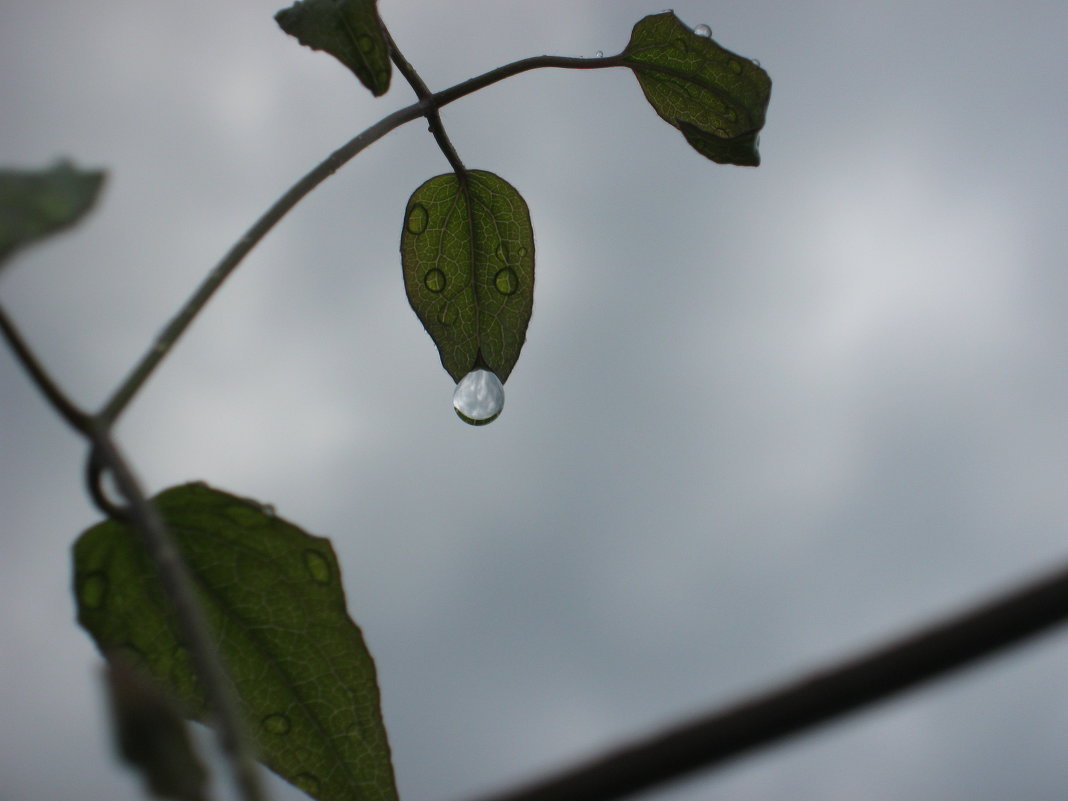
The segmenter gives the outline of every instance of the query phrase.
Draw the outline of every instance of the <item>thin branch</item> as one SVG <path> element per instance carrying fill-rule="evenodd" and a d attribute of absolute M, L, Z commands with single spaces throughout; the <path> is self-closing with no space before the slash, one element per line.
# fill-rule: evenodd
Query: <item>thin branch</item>
<path fill-rule="evenodd" d="M 167 597 L 171 604 L 183 640 L 189 651 L 196 674 L 203 687 L 208 708 L 213 716 L 221 748 L 227 756 L 236 787 L 244 801 L 264 801 L 266 797 L 252 750 L 244 733 L 234 694 L 212 638 L 211 630 L 195 592 L 192 576 L 157 511 L 148 501 L 135 477 L 107 431 L 101 427 L 89 432 L 93 450 L 91 460 L 107 468 L 114 478 L 117 488 L 127 502 L 125 513 L 141 535 L 151 561 L 155 566 Z"/>
<path fill-rule="evenodd" d="M 487 797 L 481 801 L 605 801 L 622 798 L 702 768 L 707 768 L 868 705 L 1018 643 L 1068 619 L 1068 566 L 907 636 L 784 685 L 624 747 L 524 788 Z"/>
<path fill-rule="evenodd" d="M 456 150 L 446 132 L 437 107 L 427 111 L 426 117 L 431 132 L 446 158 L 461 181 L 465 181 L 467 171 Z M 415 92 L 418 99 L 423 100 L 432 97 L 432 93 L 413 66 L 402 54 L 388 30 L 383 28 L 390 49 L 392 61 Z"/>
<path fill-rule="evenodd" d="M 301 200 L 323 181 L 364 149 L 394 129 L 410 121 L 434 112 L 439 108 L 463 97 L 514 75 L 537 68 L 595 69 L 622 66 L 621 57 L 587 59 L 547 56 L 540 56 L 514 62 L 422 99 L 416 103 L 392 113 L 367 129 L 338 149 L 295 184 L 270 207 L 231 248 L 221 261 L 215 266 L 126 377 L 99 413 L 99 419 L 106 423 L 114 422 L 144 384 L 208 301 L 258 242 Z"/>
<path fill-rule="evenodd" d="M 84 433 L 90 430 L 91 420 L 88 414 L 75 405 L 59 387 L 34 354 L 5 310 L 0 305 L 0 329 L 21 364 L 53 409 L 75 430 Z"/>

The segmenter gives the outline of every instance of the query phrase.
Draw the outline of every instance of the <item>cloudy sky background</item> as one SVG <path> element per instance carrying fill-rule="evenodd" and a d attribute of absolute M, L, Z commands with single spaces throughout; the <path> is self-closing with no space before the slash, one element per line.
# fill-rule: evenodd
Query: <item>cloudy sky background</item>
<path fill-rule="evenodd" d="M 500 173 L 531 206 L 539 256 L 534 318 L 499 421 L 479 430 L 461 424 L 451 409 L 452 384 L 403 294 L 397 245 L 407 195 L 448 165 L 418 121 L 379 142 L 314 193 L 249 257 L 123 418 L 118 434 L 150 491 L 194 479 L 275 504 L 280 514 L 335 542 L 350 604 L 377 660 L 400 789 L 406 801 L 458 800 L 524 779 L 869 644 L 1068 557 L 1068 337 L 1066 100 L 1068 7 L 1062 2 L 692 2 L 674 5 L 687 24 L 708 23 L 723 45 L 761 61 L 775 80 L 759 170 L 713 166 L 649 109 L 628 70 L 529 72 L 448 107 L 444 122 L 467 165 Z M 70 393 L 89 406 L 100 404 L 213 263 L 278 194 L 334 148 L 412 97 L 402 80 L 376 101 L 330 58 L 300 47 L 272 22 L 277 3 L 7 1 L 0 37 L 0 164 L 40 167 L 63 155 L 111 173 L 100 207 L 79 230 L 24 254 L 0 278 L 0 298 Z M 73 622 L 68 545 L 98 518 L 81 488 L 82 445 L 47 408 L 4 348 L 0 349 L 0 799 L 140 799 L 138 784 L 111 761 L 92 642 Z M 798 740 L 646 797 L 660 799 L 1050 799 L 1068 790 L 1068 632 Z M 381 1 L 381 13 L 406 55 L 436 89 L 525 55 L 618 53 L 637 19 L 662 8 L 632 0 Z M 301 797 L 279 783 L 276 799 Z"/>

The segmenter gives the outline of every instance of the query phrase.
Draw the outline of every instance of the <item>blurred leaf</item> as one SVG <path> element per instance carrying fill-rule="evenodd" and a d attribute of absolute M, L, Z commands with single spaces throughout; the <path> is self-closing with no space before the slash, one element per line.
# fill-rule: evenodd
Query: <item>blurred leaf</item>
<path fill-rule="evenodd" d="M 148 679 L 130 665 L 122 653 L 108 654 L 108 668 L 106 674 L 116 742 L 120 756 L 143 775 L 150 792 L 156 797 L 181 801 L 203 801 L 206 773 L 194 750 L 185 724 L 172 705 Z"/>
<path fill-rule="evenodd" d="M 490 369 L 504 383 L 518 359 L 532 311 L 534 283 L 534 238 L 527 205 L 516 189 L 495 174 L 469 170 L 462 179 L 451 173 L 432 178 L 419 187 L 408 200 L 401 240 L 402 265 L 406 291 L 411 306 L 438 347 L 443 366 L 456 382 L 474 368 Z"/>
<path fill-rule="evenodd" d="M 31 242 L 62 230 L 78 221 L 94 204 L 104 180 L 104 171 L 85 171 L 77 169 L 67 162 L 60 162 L 48 170 L 27 171 L 0 169 L 0 263 L 17 249 Z"/>
<path fill-rule="evenodd" d="M 696 34 L 670 11 L 646 17 L 637 23 L 623 55 L 625 63 L 633 70 L 649 102 L 663 119 L 683 132 L 688 142 L 701 154 L 718 163 L 758 166 L 757 137 L 764 124 L 771 88 L 771 79 L 758 64 L 723 48 L 710 37 Z"/>
<path fill-rule="evenodd" d="M 395 801 L 396 793 L 373 662 L 358 628 L 348 616 L 336 558 L 328 540 L 310 535 L 274 515 L 273 510 L 197 483 L 169 489 L 153 499 L 194 576 L 249 730 L 267 766 L 320 801 Z M 104 651 L 118 650 L 174 695 L 191 718 L 206 721 L 205 703 L 186 649 L 181 645 L 171 611 L 137 533 L 127 524 L 109 520 L 86 531 L 74 545 L 75 589 L 80 621 Z"/>
<path fill-rule="evenodd" d="M 328 52 L 348 67 L 375 96 L 383 95 L 389 88 L 391 73 L 390 51 L 378 13 L 375 0 L 299 0 L 292 6 L 276 13 L 275 20 L 286 33 L 297 38 L 300 43 L 313 49 Z"/>

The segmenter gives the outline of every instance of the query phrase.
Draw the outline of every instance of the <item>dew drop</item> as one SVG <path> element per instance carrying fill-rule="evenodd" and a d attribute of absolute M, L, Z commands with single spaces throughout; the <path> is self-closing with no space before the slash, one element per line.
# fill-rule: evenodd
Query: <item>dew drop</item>
<path fill-rule="evenodd" d="M 520 259 L 526 258 L 527 253 L 527 249 L 524 247 L 519 247 L 517 254 Z"/>
<path fill-rule="evenodd" d="M 320 790 L 321 784 L 318 778 L 314 775 L 310 773 L 303 773 L 296 775 L 293 779 L 293 783 L 301 790 L 308 794 L 313 796 L 317 795 Z"/>
<path fill-rule="evenodd" d="M 426 273 L 424 277 L 424 284 L 429 291 L 436 293 L 442 292 L 445 288 L 446 284 L 446 276 L 440 269 L 434 268 Z"/>
<path fill-rule="evenodd" d="M 498 246 L 495 252 L 496 257 L 503 262 L 507 263 L 507 251 L 505 245 L 502 243 L 498 245 Z"/>
<path fill-rule="evenodd" d="M 736 60 L 732 59 L 729 63 L 729 69 L 735 74 L 740 74 L 742 71 L 742 67 L 740 62 Z"/>
<path fill-rule="evenodd" d="M 470 371 L 457 385 L 454 394 L 453 401 L 455 410 L 460 419 L 471 425 L 485 425 L 496 419 L 501 413 L 504 403 L 504 393 L 503 386 L 499 379 L 493 372 L 483 369 Z"/>
<path fill-rule="evenodd" d="M 710 38 L 712 35 L 712 29 L 706 24 L 698 24 L 693 30 L 695 35 L 705 38 Z"/>
<path fill-rule="evenodd" d="M 417 203 L 412 206 L 408 213 L 406 224 L 406 228 L 408 232 L 414 235 L 418 235 L 424 232 L 427 227 L 429 216 L 428 212 L 425 206 Z"/>
<path fill-rule="evenodd" d="M 598 50 L 597 52 L 596 50 L 596 58 L 603 58 L 604 54 L 602 50 Z"/>
<path fill-rule="evenodd" d="M 93 572 L 84 577 L 79 592 L 79 597 L 83 605 L 92 609 L 97 609 L 103 604 L 108 588 L 108 579 L 103 573 Z"/>
<path fill-rule="evenodd" d="M 331 573 L 330 566 L 326 559 L 317 551 L 309 549 L 304 552 L 304 560 L 305 566 L 311 578 L 316 582 L 320 584 L 325 584 L 329 583 Z"/>
<path fill-rule="evenodd" d="M 519 289 L 519 281 L 515 271 L 510 268 L 506 267 L 497 272 L 494 281 L 496 287 L 498 291 L 505 295 L 512 295 Z"/>
<path fill-rule="evenodd" d="M 290 720 L 286 715 L 280 714 L 273 714 L 265 717 L 261 722 L 262 729 L 270 734 L 281 735 L 287 734 L 291 728 L 291 724 Z"/>
<path fill-rule="evenodd" d="M 245 505 L 240 506 L 232 506 L 225 509 L 224 513 L 233 523 L 242 528 L 253 528 L 264 524 L 262 509 L 255 509 Z"/>

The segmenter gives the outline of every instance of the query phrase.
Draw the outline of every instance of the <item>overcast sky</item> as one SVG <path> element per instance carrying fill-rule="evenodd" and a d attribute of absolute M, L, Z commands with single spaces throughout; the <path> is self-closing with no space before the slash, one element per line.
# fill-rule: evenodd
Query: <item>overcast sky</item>
<path fill-rule="evenodd" d="M 376 144 L 319 189 L 250 256 L 129 410 L 118 433 L 150 491 L 195 479 L 276 505 L 278 513 L 335 542 L 351 609 L 377 660 L 399 785 L 405 801 L 454 801 L 532 776 L 867 645 L 1068 557 L 1068 279 L 1065 2 L 695 1 L 674 6 L 686 24 L 707 23 L 723 46 L 760 60 L 774 80 L 759 169 L 717 166 L 701 158 L 647 104 L 628 70 L 529 72 L 448 107 L 443 118 L 467 166 L 499 173 L 529 201 L 538 247 L 535 314 L 499 420 L 479 430 L 460 423 L 451 409 L 452 383 L 404 296 L 397 248 L 406 197 L 426 179 L 449 168 L 422 123 L 411 124 Z M 111 174 L 99 207 L 79 230 L 22 254 L 0 278 L 0 298 L 69 392 L 92 407 L 102 401 L 212 264 L 277 195 L 334 148 L 413 97 L 401 80 L 375 100 L 337 63 L 282 34 L 268 2 L 6 0 L 0 35 L 0 164 L 32 168 L 65 156 Z M 0 796 L 4 801 L 140 799 L 138 783 L 111 761 L 93 643 L 74 623 L 68 545 L 98 517 L 81 488 L 83 450 L 0 347 Z M 647 797 L 673 800 L 1058 799 L 1068 791 L 1068 631 L 799 740 Z M 381 0 L 381 14 L 408 58 L 437 89 L 525 55 L 618 53 L 638 19 L 663 8 L 631 0 L 460 0 L 444 3 Z M 276 799 L 301 797 L 278 783 Z"/>

